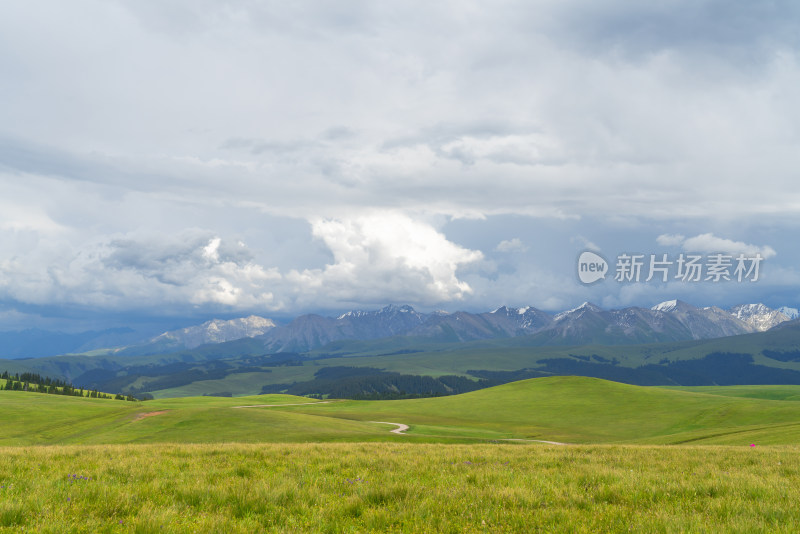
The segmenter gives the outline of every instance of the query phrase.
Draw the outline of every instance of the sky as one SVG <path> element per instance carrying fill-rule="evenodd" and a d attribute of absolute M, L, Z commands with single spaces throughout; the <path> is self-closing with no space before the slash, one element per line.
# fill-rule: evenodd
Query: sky
<path fill-rule="evenodd" d="M 154 321 L 188 322 L 253 314 L 277 318 L 407 303 L 421 310 L 486 311 L 505 304 L 560 311 L 589 300 L 604 307 L 650 306 L 676 297 L 699 306 L 762 302 L 771 306 L 800 306 L 800 187 L 800 4 L 794 1 L 668 0 L 659 3 L 616 0 L 283 2 L 254 0 L 12 0 L 3 4 L 0 20 L 0 331 L 34 327 L 84 329 Z M 726 255 L 736 267 L 736 257 L 761 258 L 757 279 L 684 281 L 675 270 L 646 282 L 648 262 L 639 281 L 614 279 L 619 257 L 626 254 L 677 262 L 681 254 Z M 588 249 L 608 261 L 608 276 L 588 286 L 578 279 L 577 257 Z"/>

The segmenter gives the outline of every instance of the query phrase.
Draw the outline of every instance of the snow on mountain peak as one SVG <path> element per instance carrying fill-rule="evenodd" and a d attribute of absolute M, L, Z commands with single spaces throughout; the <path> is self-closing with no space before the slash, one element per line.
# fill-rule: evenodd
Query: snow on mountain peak
<path fill-rule="evenodd" d="M 575 308 L 559 313 L 554 316 L 554 320 L 558 321 L 559 320 L 571 314 L 584 310 L 597 311 L 601 311 L 601 309 L 595 305 L 587 301 Z"/>
<path fill-rule="evenodd" d="M 738 319 L 742 321 L 759 331 L 764 331 L 790 319 L 790 317 L 779 310 L 774 310 L 761 303 L 745 304 L 736 306 L 730 309 L 729 313 Z"/>
<path fill-rule="evenodd" d="M 730 309 L 731 313 L 735 315 L 741 319 L 743 317 L 755 314 L 760 314 L 769 313 L 775 311 L 760 303 L 756 303 L 754 304 L 744 304 L 736 306 Z"/>
<path fill-rule="evenodd" d="M 662 302 L 651 308 L 651 310 L 655 311 L 668 312 L 674 311 L 678 306 L 678 301 L 674 299 L 672 300 Z"/>
<path fill-rule="evenodd" d="M 248 337 L 254 337 L 262 335 L 277 325 L 270 319 L 252 315 L 247 317 L 228 320 L 212 319 L 200 325 L 188 327 L 178 330 L 163 333 L 150 341 L 166 341 L 180 344 L 190 349 L 208 343 L 220 343 Z"/>
<path fill-rule="evenodd" d="M 391 304 L 384 307 L 379 310 L 373 311 L 352 310 L 342 314 L 337 317 L 337 320 L 341 320 L 349 318 L 357 318 L 375 316 L 383 314 L 400 313 L 415 313 L 415 310 L 410 305 L 403 305 L 399 306 Z"/>

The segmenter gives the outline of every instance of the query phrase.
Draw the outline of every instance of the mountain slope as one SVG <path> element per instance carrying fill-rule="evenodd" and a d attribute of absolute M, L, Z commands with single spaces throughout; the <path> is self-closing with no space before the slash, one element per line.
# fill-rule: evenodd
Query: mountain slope
<path fill-rule="evenodd" d="M 254 353 L 253 345 L 245 343 L 239 353 L 234 341 L 252 339 L 259 344 L 255 354 L 294 353 L 315 350 L 330 344 L 356 340 L 367 341 L 386 339 L 387 350 L 413 350 L 415 346 L 433 343 L 450 343 L 525 337 L 524 345 L 578 345 L 591 344 L 620 345 L 715 338 L 767 330 L 788 321 L 794 309 L 782 308 L 786 313 L 768 308 L 762 304 L 749 304 L 737 306 L 728 311 L 715 307 L 698 308 L 677 299 L 658 304 L 649 309 L 632 307 L 606 311 L 593 304 L 585 303 L 577 308 L 553 315 L 532 307 L 514 308 L 503 306 L 491 312 L 420 313 L 409 306 L 389 306 L 373 311 L 351 311 L 334 318 L 312 314 L 299 316 L 285 326 L 277 326 L 270 319 L 254 316 L 224 321 L 215 319 L 196 326 L 165 332 L 146 341 L 119 349 L 122 341 L 134 339 L 136 333 L 129 329 L 78 334 L 63 334 L 35 331 L 0 333 L 0 357 L 36 357 L 106 348 L 106 352 L 124 355 L 164 354 L 195 349 L 204 345 L 217 347 L 212 351 L 229 356 Z"/>
<path fill-rule="evenodd" d="M 346 339 L 374 339 L 406 334 L 423 323 L 428 316 L 419 313 L 409 306 L 399 306 L 389 305 L 377 311 L 357 311 L 345 313 L 334 319 L 313 314 L 300 316 L 285 326 L 276 328 L 260 337 L 267 352 L 301 352 L 326 345 L 331 342 Z"/>
<path fill-rule="evenodd" d="M 277 327 L 262 337 L 266 352 L 301 352 L 316 349 L 332 342 L 347 340 L 369 340 L 402 336 L 414 338 L 421 342 L 453 343 L 525 336 L 530 338 L 529 345 L 579 345 L 593 343 L 616 345 L 716 338 L 758 331 L 756 327 L 717 307 L 698 308 L 681 301 L 668 301 L 649 309 L 632 307 L 615 310 L 604 310 L 593 304 L 585 303 L 579 307 L 553 316 L 534 307 L 516 308 L 502 307 L 488 313 L 475 314 L 467 312 L 420 314 L 408 306 L 390 306 L 374 312 L 349 312 L 334 319 L 315 315 L 300 316 L 285 327 Z M 779 321 L 784 315 L 774 314 L 774 321 Z M 768 324 L 761 319 L 762 328 Z"/>
<path fill-rule="evenodd" d="M 729 311 L 732 315 L 750 326 L 756 331 L 765 331 L 783 322 L 790 320 L 790 317 L 778 310 L 774 310 L 769 308 L 763 304 L 759 303 L 757 304 L 746 304 L 733 307 Z"/>
<path fill-rule="evenodd" d="M 198 325 L 163 333 L 142 344 L 129 347 L 120 352 L 124 354 L 135 355 L 156 354 L 191 349 L 208 344 L 217 344 L 235 340 L 260 336 L 277 326 L 272 320 L 252 315 L 248 317 L 225 320 L 214 319 Z"/>
<path fill-rule="evenodd" d="M 510 337 L 531 334 L 549 326 L 553 320 L 550 315 L 533 307 L 517 308 L 510 308 L 503 306 L 489 313 L 473 314 L 465 312 L 458 312 L 451 314 L 434 314 L 428 317 L 424 324 L 409 332 L 410 336 L 426 337 L 441 341 L 451 342 Z"/>
<path fill-rule="evenodd" d="M 672 316 L 688 330 L 690 337 L 683 339 L 709 339 L 754 332 L 754 328 L 745 322 L 717 307 L 698 308 L 680 300 L 671 300 L 655 306 L 650 310 L 665 316 Z"/>
<path fill-rule="evenodd" d="M 128 344 L 139 341 L 143 336 L 129 328 L 123 327 L 98 331 L 89 331 L 78 333 L 66 333 L 32 329 L 10 332 L 0 332 L 0 358 L 15 358 L 42 357 L 70 353 L 79 353 L 85 351 Z"/>

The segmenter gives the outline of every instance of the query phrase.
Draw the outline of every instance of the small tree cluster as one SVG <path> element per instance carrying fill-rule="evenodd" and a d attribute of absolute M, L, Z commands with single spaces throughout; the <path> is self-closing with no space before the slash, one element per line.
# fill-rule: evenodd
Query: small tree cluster
<path fill-rule="evenodd" d="M 10 374 L 5 370 L 0 376 L 0 378 L 5 380 L 5 386 L 0 385 L 0 390 L 37 392 L 40 393 L 95 398 L 135 401 L 138 400 L 130 395 L 125 396 L 118 394 L 114 396 L 95 390 L 85 390 L 82 388 L 76 388 L 71 384 L 60 380 L 42 376 L 34 373 Z"/>

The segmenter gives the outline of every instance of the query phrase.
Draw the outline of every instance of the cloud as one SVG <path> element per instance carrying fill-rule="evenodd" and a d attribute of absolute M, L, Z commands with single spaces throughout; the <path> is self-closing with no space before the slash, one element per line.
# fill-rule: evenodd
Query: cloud
<path fill-rule="evenodd" d="M 705 233 L 693 237 L 687 238 L 679 234 L 671 235 L 665 234 L 658 236 L 657 241 L 659 245 L 666 246 L 681 246 L 685 252 L 704 253 L 723 253 L 733 255 L 744 254 L 748 256 L 754 256 L 759 253 L 765 260 L 776 255 L 776 251 L 771 246 L 760 246 L 718 237 L 711 233 Z"/>
<path fill-rule="evenodd" d="M 255 263 L 244 244 L 227 242 L 209 232 L 197 230 L 170 237 L 153 235 L 120 237 L 89 243 L 60 257 L 45 267 L 36 264 L 39 260 L 36 256 L 18 257 L 0 263 L 0 291 L 6 299 L 36 304 L 76 304 L 111 309 L 138 309 L 150 307 L 182 307 L 189 303 L 198 306 L 223 306 L 242 309 L 254 308 L 269 309 L 281 308 L 269 288 L 282 278 L 275 269 L 266 269 Z"/>
<path fill-rule="evenodd" d="M 315 220 L 312 225 L 314 235 L 325 243 L 333 255 L 335 261 L 322 269 L 297 271 L 286 275 L 288 279 L 298 286 L 298 290 L 318 298 L 334 298 L 345 301 L 366 301 L 370 302 L 407 301 L 430 304 L 461 299 L 472 292 L 470 285 L 458 278 L 457 271 L 460 266 L 481 260 L 483 256 L 480 251 L 469 250 L 454 244 L 428 224 L 397 212 L 375 212 L 348 218 Z"/>
<path fill-rule="evenodd" d="M 757 70 L 769 57 L 775 47 L 795 49 L 800 41 L 793 28 L 800 11 L 792 0 L 782 0 L 766 4 L 749 2 L 745 0 L 726 1 L 716 0 L 672 0 L 656 4 L 613 1 L 600 4 L 581 0 L 557 3 L 554 10 L 556 15 L 538 23 L 538 28 L 548 27 L 548 33 L 558 35 L 561 39 L 587 54 L 609 55 L 628 61 L 642 61 L 656 54 L 675 53 L 695 57 L 706 63 L 727 63 L 737 71 Z"/>
<path fill-rule="evenodd" d="M 523 251 L 527 250 L 527 247 L 520 239 L 515 237 L 509 240 L 503 240 L 496 246 L 496 250 L 500 252 L 510 252 Z"/>
<path fill-rule="evenodd" d="M 659 245 L 668 247 L 673 246 L 679 246 L 685 242 L 686 237 L 680 234 L 663 234 L 658 236 L 656 240 Z"/>
<path fill-rule="evenodd" d="M 29 254 L 0 261 L 0 299 L 37 304 L 77 304 L 109 309 L 143 309 L 157 304 L 161 312 L 175 310 L 187 304 L 208 309 L 273 311 L 303 307 L 336 307 L 345 302 L 404 302 L 429 304 L 461 300 L 472 293 L 472 288 L 456 274 L 459 268 L 482 259 L 483 253 L 454 244 L 429 224 L 398 212 L 374 212 L 347 218 L 314 220 L 311 233 L 329 249 L 334 261 L 321 268 L 281 271 L 258 262 L 252 250 L 242 242 L 220 236 L 208 230 L 192 229 L 173 235 L 134 233 L 98 239 L 75 248 L 64 247 L 44 266 L 40 256 L 45 250 L 40 248 Z"/>
<path fill-rule="evenodd" d="M 492 303 L 521 284 L 536 291 L 536 302 L 584 301 L 578 286 L 568 294 L 552 285 L 529 285 L 528 270 L 543 265 L 555 273 L 567 270 L 556 258 L 574 261 L 570 236 L 586 235 L 586 248 L 609 248 L 643 227 L 656 227 L 640 243 L 659 232 L 658 245 L 754 251 L 789 262 L 798 225 L 800 145 L 800 38 L 795 30 L 799 4 L 785 0 L 770 3 L 674 0 L 656 4 L 578 0 L 463 5 L 457 2 L 349 3 L 174 0 L 159 3 L 44 0 L 7 6 L 0 21 L 0 70 L 3 74 L 0 115 L 0 294 L 25 302 L 84 303 L 99 310 L 132 306 L 263 308 L 303 311 L 310 306 L 347 307 L 351 302 Z M 762 224 L 782 229 L 769 248 L 702 234 L 709 227 L 719 234 L 759 235 Z M 447 220 L 476 220 L 474 243 L 443 231 Z M 514 227 L 492 222 L 512 216 Z M 524 230 L 541 222 L 538 235 Z M 568 224 L 570 232 L 547 238 Z"/>
<path fill-rule="evenodd" d="M 570 242 L 576 242 L 581 243 L 584 248 L 599 252 L 601 248 L 593 242 L 583 236 L 581 235 L 570 238 Z"/>
<path fill-rule="evenodd" d="M 0 23 L 0 29 L 12 45 L 0 57 L 6 97 L 0 130 L 0 164 L 12 172 L 81 180 L 120 191 L 157 192 L 199 202 L 252 203 L 269 214 L 338 217 L 342 208 L 423 210 L 442 215 L 509 213 L 552 216 L 625 215 L 652 217 L 794 213 L 800 198 L 792 186 L 797 165 L 798 69 L 796 32 L 790 31 L 797 8 L 790 1 L 755 7 L 745 2 L 675 1 L 656 6 L 575 1 L 476 7 L 453 19 L 454 3 L 435 6 L 414 2 L 398 6 L 351 4 L 322 9 L 316 1 L 274 5 L 236 1 L 222 5 L 177 1 L 150 7 L 137 2 L 102 3 L 84 0 L 67 9 L 51 2 L 60 24 L 38 18 L 39 8 L 15 6 Z M 758 61 L 742 61 L 742 51 L 758 48 Z M 757 73 L 748 67 L 730 77 L 724 70 L 756 64 Z M 427 24 L 418 24 L 419 12 L 425 12 Z M 44 43 L 30 35 L 52 35 Z M 697 61 L 699 49 L 708 61 Z"/>

